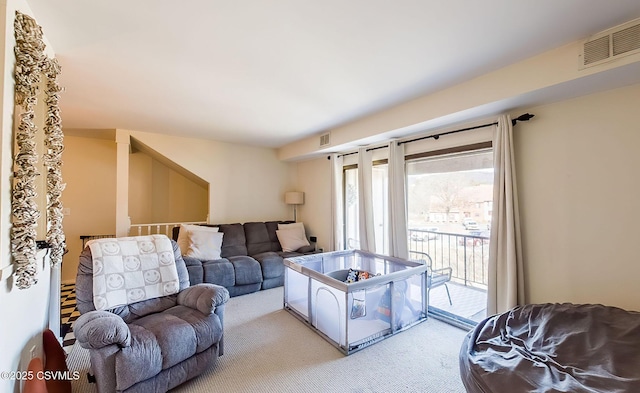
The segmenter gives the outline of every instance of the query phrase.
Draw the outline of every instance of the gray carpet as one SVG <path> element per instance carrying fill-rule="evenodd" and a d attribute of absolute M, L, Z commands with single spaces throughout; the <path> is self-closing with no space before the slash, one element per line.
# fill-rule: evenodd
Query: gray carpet
<path fill-rule="evenodd" d="M 465 332 L 432 318 L 405 331 L 347 357 L 282 308 L 283 291 L 282 287 L 233 298 L 229 301 L 225 314 L 225 353 L 210 370 L 199 377 L 182 385 L 173 392 L 344 392 L 464 392 L 458 370 L 458 352 Z M 88 384 L 85 377 L 89 363 L 88 352 L 76 343 L 67 360 L 70 370 L 79 370 L 83 378 L 73 382 L 73 392 L 97 392 L 94 384 Z"/>

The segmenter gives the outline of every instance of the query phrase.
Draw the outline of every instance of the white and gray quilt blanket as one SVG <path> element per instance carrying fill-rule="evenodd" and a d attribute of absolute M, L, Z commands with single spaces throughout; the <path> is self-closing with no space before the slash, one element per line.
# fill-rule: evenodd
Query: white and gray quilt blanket
<path fill-rule="evenodd" d="M 92 253 L 93 267 L 93 299 L 96 310 L 105 310 L 124 305 L 177 293 L 179 289 L 179 281 L 171 240 L 166 235 L 149 235 L 143 236 L 95 239 L 87 243 Z"/>

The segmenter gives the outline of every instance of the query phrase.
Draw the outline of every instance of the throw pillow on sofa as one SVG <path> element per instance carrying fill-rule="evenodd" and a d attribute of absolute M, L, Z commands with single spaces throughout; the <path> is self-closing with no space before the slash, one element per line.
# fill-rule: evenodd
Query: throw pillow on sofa
<path fill-rule="evenodd" d="M 220 232 L 199 231 L 190 231 L 187 251 L 184 255 L 202 260 L 217 260 L 221 258 L 221 250 L 224 233 Z"/>
<path fill-rule="evenodd" d="M 276 230 L 276 234 L 284 252 L 292 252 L 296 251 L 302 247 L 311 245 L 310 244 L 307 239 L 303 223 L 295 223 L 291 224 L 278 224 L 278 230 Z"/>
<path fill-rule="evenodd" d="M 196 231 L 202 231 L 211 233 L 215 232 L 219 232 L 219 227 L 210 227 L 198 225 L 186 224 L 180 224 L 180 229 L 178 235 L 177 242 L 180 249 L 182 255 L 186 255 L 189 247 L 189 240 L 191 232 Z"/>

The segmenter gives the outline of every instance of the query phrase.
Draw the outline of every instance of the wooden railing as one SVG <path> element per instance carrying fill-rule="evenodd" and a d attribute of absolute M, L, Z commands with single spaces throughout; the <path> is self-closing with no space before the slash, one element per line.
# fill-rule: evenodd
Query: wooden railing
<path fill-rule="evenodd" d="M 134 224 L 130 225 L 129 232 L 129 236 L 138 236 L 156 234 L 164 234 L 171 238 L 172 236 L 172 229 L 182 224 L 206 224 L 206 221 L 198 221 L 196 222 L 184 222 L 160 223 L 138 224 Z"/>
<path fill-rule="evenodd" d="M 81 235 L 80 238 L 82 242 L 82 249 L 84 249 L 86 245 L 87 242 L 91 240 L 103 238 L 114 238 L 117 236 L 114 234 L 101 234 L 99 235 Z"/>

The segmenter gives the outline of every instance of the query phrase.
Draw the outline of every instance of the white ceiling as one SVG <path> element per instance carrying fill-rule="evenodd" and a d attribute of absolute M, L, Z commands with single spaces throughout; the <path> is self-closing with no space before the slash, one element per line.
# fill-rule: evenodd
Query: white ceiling
<path fill-rule="evenodd" d="M 73 0 L 27 0 L 64 69 L 59 81 L 66 89 L 61 101 L 64 128 L 85 129 L 119 128 L 205 138 L 277 148 L 293 141 L 344 124 L 377 111 L 450 86 L 601 31 L 640 16 L 640 0 L 394 0 L 240 0 L 232 1 L 182 0 L 121 0 L 99 1 Z"/>

